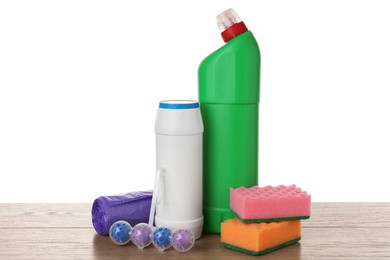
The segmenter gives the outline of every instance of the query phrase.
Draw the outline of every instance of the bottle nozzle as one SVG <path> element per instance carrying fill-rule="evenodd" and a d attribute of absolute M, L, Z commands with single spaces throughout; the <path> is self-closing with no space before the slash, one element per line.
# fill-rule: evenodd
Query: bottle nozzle
<path fill-rule="evenodd" d="M 223 39 L 226 42 L 238 35 L 248 30 L 247 28 L 241 19 L 235 11 L 231 8 L 223 12 L 216 17 L 217 23 Z"/>

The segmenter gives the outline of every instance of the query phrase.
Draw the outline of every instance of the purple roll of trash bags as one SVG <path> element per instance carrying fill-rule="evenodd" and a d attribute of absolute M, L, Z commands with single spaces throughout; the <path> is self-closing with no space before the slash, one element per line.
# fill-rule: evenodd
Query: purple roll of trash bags
<path fill-rule="evenodd" d="M 111 196 L 103 196 L 99 197 L 93 202 L 92 209 L 92 220 L 93 226 L 97 233 L 101 235 L 108 235 L 110 227 L 113 223 L 119 220 L 127 221 L 133 227 L 139 223 L 148 223 L 153 191 L 140 191 L 138 192 L 134 192 Z"/>

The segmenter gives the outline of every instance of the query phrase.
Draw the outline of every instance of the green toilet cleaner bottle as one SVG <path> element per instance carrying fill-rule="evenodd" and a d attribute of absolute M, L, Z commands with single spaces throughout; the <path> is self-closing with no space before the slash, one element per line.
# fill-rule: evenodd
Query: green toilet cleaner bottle
<path fill-rule="evenodd" d="M 203 145 L 203 194 L 204 226 L 203 231 L 213 233 L 220 233 L 220 223 L 235 216 L 230 209 L 230 187 L 235 188 L 242 186 L 250 187 L 258 184 L 258 111 L 260 92 L 260 51 L 257 43 L 252 33 L 247 28 L 233 9 L 229 9 L 217 16 L 218 27 L 226 44 L 208 56 L 201 62 L 198 73 L 199 99 L 204 126 Z"/>

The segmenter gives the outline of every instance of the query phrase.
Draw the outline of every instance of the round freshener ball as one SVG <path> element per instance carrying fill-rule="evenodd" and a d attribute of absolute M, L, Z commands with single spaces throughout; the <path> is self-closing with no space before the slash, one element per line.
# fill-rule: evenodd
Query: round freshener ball
<path fill-rule="evenodd" d="M 185 252 L 191 249 L 195 243 L 195 239 L 194 235 L 191 230 L 184 229 L 180 229 L 173 232 L 171 237 L 172 245 L 177 251 L 181 252 Z"/>
<path fill-rule="evenodd" d="M 168 228 L 162 227 L 158 227 L 153 233 L 153 241 L 152 241 L 155 247 L 161 251 L 163 251 L 171 246 L 171 242 L 170 235 L 171 237 L 171 232 Z"/>
<path fill-rule="evenodd" d="M 131 238 L 132 227 L 131 226 L 128 222 L 121 220 L 114 222 L 111 226 L 109 231 L 109 235 L 112 241 L 117 245 L 123 245 L 129 242 Z"/>
<path fill-rule="evenodd" d="M 148 224 L 144 223 L 140 223 L 136 225 L 135 225 L 132 232 L 131 238 L 135 246 L 136 245 L 139 249 L 143 249 L 145 247 L 149 246 L 152 242 L 153 231 L 152 228 Z"/>

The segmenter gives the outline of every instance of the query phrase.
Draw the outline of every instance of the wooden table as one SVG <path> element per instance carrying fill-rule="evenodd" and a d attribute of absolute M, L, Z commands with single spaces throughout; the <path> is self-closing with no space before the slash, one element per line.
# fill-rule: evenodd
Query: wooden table
<path fill-rule="evenodd" d="M 243 254 L 220 246 L 218 235 L 204 234 L 201 239 L 196 242 L 192 250 L 186 253 L 180 253 L 170 249 L 161 254 L 152 246 L 140 251 L 131 243 L 125 246 L 115 246 L 108 237 L 97 235 L 92 227 L 90 214 L 91 204 L 0 204 L 0 259 L 98 259 L 209 259 L 255 259 L 256 257 Z M 261 259 L 390 259 L 390 203 L 313 203 L 311 219 L 302 222 L 302 238 L 300 242 L 293 245 L 259 257 Z"/>

